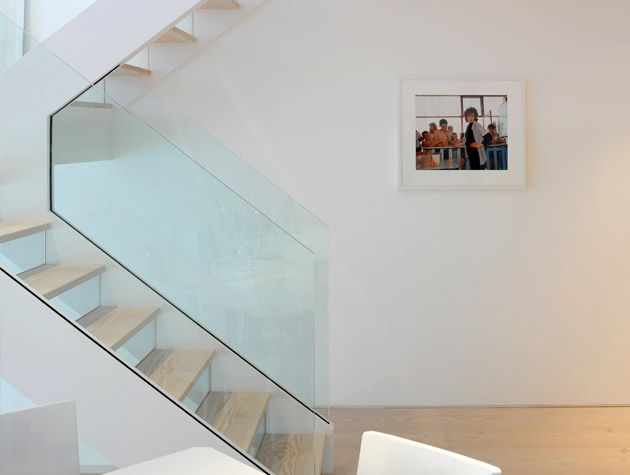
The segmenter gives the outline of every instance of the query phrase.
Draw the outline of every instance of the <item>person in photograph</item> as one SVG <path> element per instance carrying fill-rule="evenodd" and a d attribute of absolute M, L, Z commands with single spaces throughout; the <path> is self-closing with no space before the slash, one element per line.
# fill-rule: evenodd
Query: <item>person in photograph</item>
<path fill-rule="evenodd" d="M 439 122 L 439 128 L 435 134 L 435 148 L 445 149 L 447 150 L 439 150 L 438 152 L 444 160 L 450 160 L 450 150 L 446 149 L 450 146 L 449 140 L 448 127 L 448 121 L 445 119 L 441 119 Z"/>
<path fill-rule="evenodd" d="M 488 133 L 485 134 L 483 138 L 486 154 L 488 158 L 489 164 L 488 164 L 491 169 L 503 169 L 504 165 L 504 151 L 502 145 L 506 145 L 506 140 L 500 136 L 497 130 L 496 124 L 492 123 L 488 126 Z"/>
<path fill-rule="evenodd" d="M 494 123 L 488 125 L 488 131 L 483 137 L 483 141 L 485 146 L 494 145 L 500 145 L 505 143 L 505 139 L 501 138 Z"/>
<path fill-rule="evenodd" d="M 478 121 L 479 115 L 477 109 L 470 107 L 464 113 L 465 120 L 468 124 L 465 134 L 465 147 L 471 170 L 481 170 L 485 169 L 487 160 L 484 148 L 484 135 L 486 135 L 486 131 L 482 125 Z"/>
<path fill-rule="evenodd" d="M 449 146 L 455 146 L 459 143 L 458 137 L 454 130 L 453 126 L 448 126 L 447 131 Z"/>
<path fill-rule="evenodd" d="M 416 153 L 416 169 L 420 170 L 428 168 L 428 164 L 430 163 L 431 152 L 429 148 L 431 144 L 430 139 L 430 135 L 428 131 L 423 131 L 421 134 L 421 139 L 422 149 Z"/>
<path fill-rule="evenodd" d="M 445 119 L 441 119 L 439 122 L 439 128 L 436 132 L 436 139 L 437 147 L 443 147 L 445 148 L 449 146 L 449 142 L 448 121 Z"/>
<path fill-rule="evenodd" d="M 423 139 L 422 146 L 424 152 L 425 150 L 425 152 L 432 147 L 435 147 L 436 145 L 435 141 L 432 137 L 430 131 L 423 131 L 422 134 Z"/>
<path fill-rule="evenodd" d="M 429 124 L 429 139 L 431 143 L 435 143 L 437 139 L 436 140 L 437 130 L 438 130 L 437 125 L 434 121 Z"/>
<path fill-rule="evenodd" d="M 419 132 L 421 131 L 416 130 L 416 152 L 417 154 L 421 152 L 422 150 L 422 146 L 423 138 L 421 133 Z"/>
<path fill-rule="evenodd" d="M 422 132 L 422 140 L 423 144 L 428 144 L 430 141 L 430 132 L 425 130 L 425 131 Z"/>

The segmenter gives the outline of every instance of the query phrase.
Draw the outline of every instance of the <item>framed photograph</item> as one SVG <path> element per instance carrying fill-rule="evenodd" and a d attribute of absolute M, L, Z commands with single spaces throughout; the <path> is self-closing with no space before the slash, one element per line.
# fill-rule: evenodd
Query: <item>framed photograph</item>
<path fill-rule="evenodd" d="M 526 183 L 525 152 L 525 106 L 524 79 L 483 80 L 477 79 L 402 79 L 400 86 L 401 126 L 400 189 L 489 189 L 524 188 Z"/>

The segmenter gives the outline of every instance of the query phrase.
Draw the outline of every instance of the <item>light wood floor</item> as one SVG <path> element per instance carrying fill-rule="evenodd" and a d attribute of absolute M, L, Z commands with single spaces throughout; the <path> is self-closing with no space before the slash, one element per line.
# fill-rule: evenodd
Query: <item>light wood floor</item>
<path fill-rule="evenodd" d="M 335 450 L 336 464 L 335 475 L 355 475 L 362 432 L 369 430 L 377 430 L 447 449 L 486 461 L 500 467 L 505 475 L 630 475 L 630 408 L 468 408 L 430 409 L 408 408 L 366 409 L 339 409 L 331 409 L 331 418 L 335 425 Z"/>

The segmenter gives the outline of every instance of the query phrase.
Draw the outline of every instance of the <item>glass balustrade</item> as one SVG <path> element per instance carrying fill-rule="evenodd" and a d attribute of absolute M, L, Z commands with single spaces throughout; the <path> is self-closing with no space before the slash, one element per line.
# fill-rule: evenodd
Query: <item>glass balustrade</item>
<path fill-rule="evenodd" d="M 328 252 L 328 226 L 201 127 L 154 91 L 156 84 L 141 77 L 120 76 L 116 70 L 97 85 L 104 88 L 110 100 L 138 118 L 166 139 L 202 168 L 206 170 L 290 235 L 310 250 L 313 256 L 314 284 L 312 289 L 313 303 L 313 325 L 315 340 L 315 406 L 325 415 L 328 402 Z"/>
<path fill-rule="evenodd" d="M 24 41 L 24 35 L 21 29 L 17 28 L 12 21 L 0 14 L 0 73 L 4 70 L 20 59 L 23 55 L 27 53 L 31 45 Z"/>
<path fill-rule="evenodd" d="M 28 37 L 29 50 L 18 56 L 3 56 L 4 69 L 0 73 L 0 222 L 51 221 L 50 227 L 0 245 L 0 266 L 29 285 L 47 267 L 90 264 L 100 266 L 96 273 L 53 295 L 40 292 L 62 315 L 194 417 L 262 467 L 275 471 L 272 453 L 292 436 L 306 449 L 304 463 L 315 471 L 322 434 L 331 430 L 326 420 L 327 390 L 327 228 L 191 122 L 178 115 L 187 132 L 175 136 L 158 127 L 159 120 L 172 121 L 177 114 L 156 95 L 150 106 L 162 108 L 162 117 L 124 108 L 110 95 L 105 81 L 92 85 L 38 43 Z M 132 335 L 113 341 L 97 330 L 115 309 L 146 309 Z M 162 375 L 183 366 L 194 373 L 183 389 L 171 385 Z M 29 36 L 1 16 L 5 33 Z"/>
<path fill-rule="evenodd" d="M 315 259 L 313 251 L 295 238 L 142 121 L 129 113 L 108 97 L 94 101 L 97 90 L 91 89 L 52 117 L 52 208 L 56 213 L 211 333 L 220 339 L 309 406 L 314 407 L 315 313 Z"/>

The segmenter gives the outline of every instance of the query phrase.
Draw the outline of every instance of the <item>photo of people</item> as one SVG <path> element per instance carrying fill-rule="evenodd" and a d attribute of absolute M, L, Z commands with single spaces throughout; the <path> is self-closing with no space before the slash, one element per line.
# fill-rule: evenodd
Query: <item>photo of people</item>
<path fill-rule="evenodd" d="M 485 95 L 481 96 L 469 95 L 417 95 L 415 103 L 416 109 L 416 170 L 458 170 L 485 171 L 508 170 L 508 97 L 504 95 Z"/>

